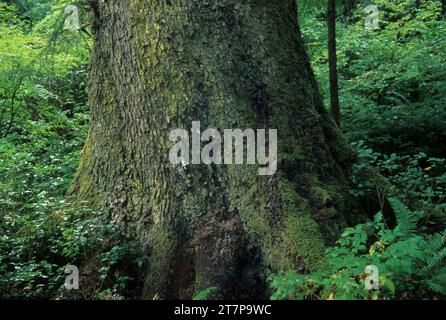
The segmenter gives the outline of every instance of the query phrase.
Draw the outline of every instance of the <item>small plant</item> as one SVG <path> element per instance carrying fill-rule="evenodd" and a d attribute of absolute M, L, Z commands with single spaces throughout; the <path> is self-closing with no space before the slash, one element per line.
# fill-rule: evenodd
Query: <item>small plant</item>
<path fill-rule="evenodd" d="M 398 223 L 397 227 L 391 230 L 386 226 L 382 214 L 378 213 L 374 220 L 345 230 L 337 242 L 337 246 L 328 249 L 326 257 L 329 263 L 329 269 L 322 272 L 315 272 L 308 274 L 298 274 L 292 271 L 274 276 L 271 280 L 271 286 L 274 291 L 271 299 L 397 299 L 446 298 L 446 232 L 430 235 L 417 234 L 417 227 L 420 217 L 417 213 L 411 211 L 396 199 L 389 199 L 395 211 Z M 365 273 L 366 267 L 371 265 L 376 266 L 379 271 L 379 290 L 366 290 L 365 279 L 369 276 Z"/>
<path fill-rule="evenodd" d="M 218 288 L 216 287 L 210 287 L 210 288 L 203 290 L 197 293 L 193 298 L 193 300 L 205 300 L 212 294 L 218 290 Z"/>

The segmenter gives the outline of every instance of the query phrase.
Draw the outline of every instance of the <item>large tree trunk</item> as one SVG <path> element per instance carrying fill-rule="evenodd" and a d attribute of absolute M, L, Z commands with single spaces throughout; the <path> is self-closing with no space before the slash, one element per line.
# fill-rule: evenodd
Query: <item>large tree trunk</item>
<path fill-rule="evenodd" d="M 93 19 L 94 45 L 89 81 L 89 94 L 91 106 L 91 125 L 73 190 L 82 198 L 107 203 L 113 219 L 119 223 L 125 237 L 138 241 L 150 258 L 145 270 L 144 298 L 190 298 L 195 292 L 217 286 L 214 298 L 261 297 L 265 294 L 265 283 L 268 273 L 295 268 L 302 271 L 325 268 L 324 242 L 333 240 L 348 221 L 346 173 L 352 154 L 340 135 L 333 120 L 325 110 L 296 23 L 294 0 L 222 0 L 218 1 L 190 0 L 109 0 L 96 2 Z M 256 165 L 201 165 L 177 166 L 169 164 L 170 130 L 177 128 L 190 129 L 192 121 L 201 121 L 201 128 L 278 129 L 278 173 L 272 176 L 259 176 Z"/>

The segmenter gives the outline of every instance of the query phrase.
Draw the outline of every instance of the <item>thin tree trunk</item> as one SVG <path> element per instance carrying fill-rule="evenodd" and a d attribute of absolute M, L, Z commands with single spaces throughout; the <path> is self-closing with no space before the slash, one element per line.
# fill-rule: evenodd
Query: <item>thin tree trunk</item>
<path fill-rule="evenodd" d="M 325 111 L 296 22 L 294 0 L 209 1 L 199 0 L 164 1 L 122 0 L 98 1 L 93 20 L 94 46 L 89 79 L 89 96 L 91 109 L 91 125 L 73 190 L 79 197 L 99 203 L 107 203 L 112 218 L 120 224 L 124 236 L 138 242 L 150 259 L 144 268 L 145 282 L 142 296 L 146 298 L 191 298 L 194 293 L 210 287 L 218 287 L 212 298 L 264 297 L 267 273 L 291 269 L 312 270 L 325 268 L 324 244 L 333 241 L 348 221 L 355 218 L 348 204 L 347 175 L 352 154 L 332 119 Z M 169 133 L 176 128 L 190 129 L 192 121 L 201 121 L 201 128 L 278 129 L 278 173 L 272 176 L 258 176 L 258 166 L 242 165 L 199 165 L 177 166 L 169 164 L 169 151 L 174 143 L 169 140 Z"/>
<path fill-rule="evenodd" d="M 341 116 L 339 98 L 338 76 L 337 69 L 337 59 L 336 36 L 336 0 L 328 0 L 328 6 L 327 10 L 328 16 L 328 50 L 329 70 L 330 88 L 330 92 L 331 112 L 336 122 L 340 127 L 341 120 Z"/>

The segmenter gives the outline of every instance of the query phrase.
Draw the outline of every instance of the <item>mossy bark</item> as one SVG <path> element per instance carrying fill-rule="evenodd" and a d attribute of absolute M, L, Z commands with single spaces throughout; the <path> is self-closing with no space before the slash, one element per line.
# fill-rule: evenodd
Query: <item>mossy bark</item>
<path fill-rule="evenodd" d="M 324 268 L 324 242 L 331 241 L 348 222 L 346 206 L 346 174 L 352 154 L 323 105 L 302 41 L 296 21 L 294 0 L 226 0 L 214 1 L 192 0 L 108 0 L 97 2 L 93 20 L 94 46 L 89 79 L 89 94 L 91 106 L 91 126 L 73 189 L 81 198 L 107 202 L 111 215 L 122 227 L 123 235 L 138 242 L 150 258 L 145 274 L 144 298 L 190 298 L 194 293 L 210 287 L 218 287 L 213 298 L 237 298 L 262 297 L 265 293 L 266 276 L 270 273 L 295 268 L 303 271 Z M 202 128 L 278 129 L 278 172 L 273 176 L 259 176 L 256 165 L 207 165 L 174 166 L 169 163 L 169 131 L 176 128 L 190 129 L 192 121 L 201 121 Z"/>

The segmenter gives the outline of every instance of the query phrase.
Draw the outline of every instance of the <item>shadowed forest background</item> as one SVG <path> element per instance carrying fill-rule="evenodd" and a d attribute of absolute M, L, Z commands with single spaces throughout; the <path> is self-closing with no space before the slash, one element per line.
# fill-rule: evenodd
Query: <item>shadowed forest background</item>
<path fill-rule="evenodd" d="M 441 0 L 345 1 L 336 3 L 337 59 L 339 84 L 340 128 L 355 153 L 351 160 L 348 195 L 358 203 L 365 219 L 343 230 L 324 251 L 323 259 L 326 263 L 313 268 L 306 266 L 269 274 L 265 292 L 267 298 L 278 299 L 445 299 L 446 292 L 446 2 Z M 109 218 L 108 209 L 77 198 L 73 182 L 88 132 L 90 111 L 86 89 L 88 67 L 93 45 L 88 3 L 48 0 L 9 0 L 0 2 L 0 299 L 141 299 L 142 268 L 152 262 L 136 242 L 124 241 L 119 226 Z M 327 45 L 327 1 L 297 1 L 298 21 L 306 49 L 327 109 L 330 109 L 330 82 Z M 66 292 L 64 285 L 66 264 L 82 266 L 81 289 L 75 292 Z M 65 7 L 70 4 L 78 5 L 80 12 L 80 30 L 64 30 Z M 380 290 L 364 290 L 365 268 L 370 265 L 378 266 L 380 276 Z M 365 27 L 366 7 L 372 3 L 379 8 L 379 28 L 370 30 Z M 211 285 L 191 293 L 195 299 L 206 299 L 218 288 Z M 319 188 L 315 196 L 325 206 L 332 201 L 331 195 Z M 285 234 L 290 243 L 300 243 L 299 233 Z"/>

